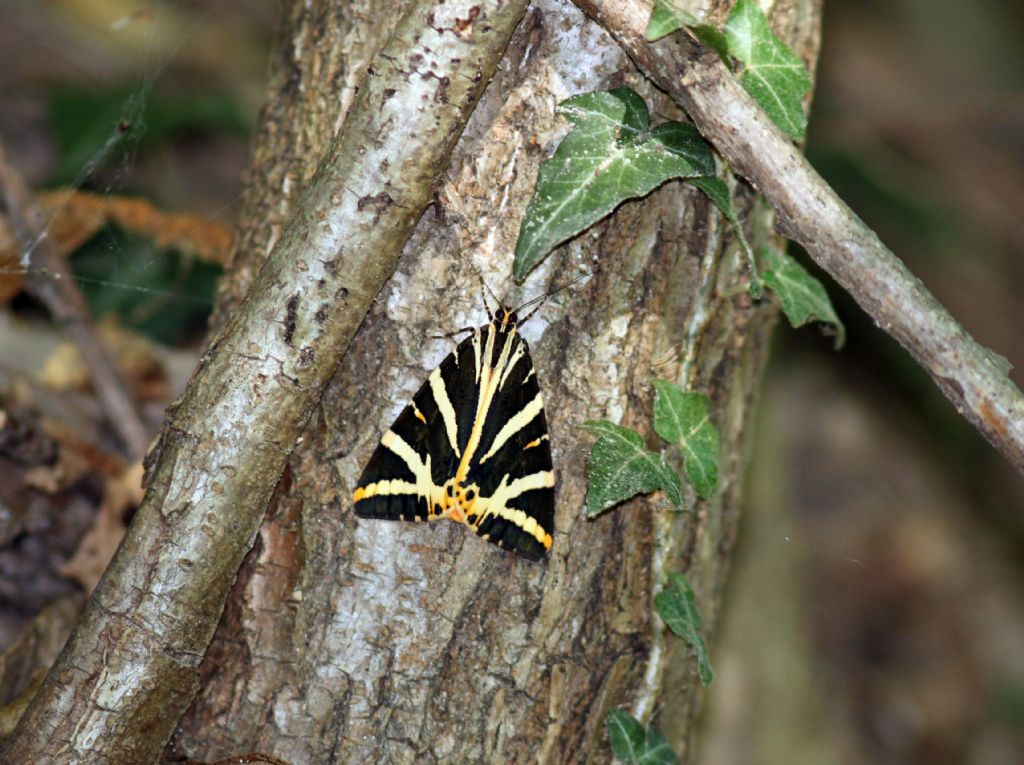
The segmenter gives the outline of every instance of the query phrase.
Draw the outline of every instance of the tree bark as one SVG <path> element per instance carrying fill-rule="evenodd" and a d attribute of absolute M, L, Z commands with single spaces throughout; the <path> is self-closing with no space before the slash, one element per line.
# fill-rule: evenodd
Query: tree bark
<path fill-rule="evenodd" d="M 216 334 L 180 401 L 171 407 L 160 442 L 148 456 L 147 492 L 117 553 L 96 588 L 74 632 L 0 754 L 3 762 L 146 763 L 156 759 L 198 688 L 199 669 L 244 556 L 252 546 L 271 495 L 302 430 L 376 294 L 395 267 L 401 248 L 431 198 L 433 179 L 448 157 L 526 8 L 526 0 L 422 0 L 406 3 L 393 35 L 378 52 L 346 117 L 346 128 L 331 145 L 245 297 Z"/>
<path fill-rule="evenodd" d="M 559 483 L 555 541 L 547 565 L 521 561 L 447 524 L 427 526 L 356 520 L 350 496 L 359 472 L 388 424 L 453 344 L 432 336 L 486 320 L 474 267 L 499 294 L 510 286 L 511 251 L 538 167 L 567 129 L 553 115 L 556 102 L 575 93 L 630 84 L 652 102 L 656 120 L 683 116 L 645 81 L 610 37 L 567 2 L 543 0 L 529 9 L 446 168 L 438 168 L 438 204 L 424 215 L 406 246 L 397 271 L 379 295 L 292 457 L 253 550 L 247 557 L 202 670 L 202 689 L 178 728 L 170 753 L 208 760 L 258 749 L 294 762 L 608 762 L 611 758 L 603 722 L 608 709 L 622 705 L 664 729 L 679 752 L 687 751 L 701 696 L 688 649 L 653 617 L 652 598 L 668 571 L 687 571 L 712 633 L 736 531 L 748 432 L 775 309 L 734 292 L 743 270 L 717 212 L 700 193 L 673 182 L 644 200 L 625 204 L 607 221 L 560 250 L 506 300 L 516 304 L 593 267 L 593 278 L 550 299 L 525 327 L 545 398 Z M 254 154 L 237 255 L 216 311 L 221 323 L 247 289 L 341 121 L 336 105 L 350 103 L 371 57 L 384 42 L 399 2 L 292 3 Z M 653 378 L 680 379 L 710 393 L 723 444 L 718 496 L 687 514 L 675 514 L 658 496 L 634 500 L 591 522 L 583 515 L 587 442 L 577 425 L 602 416 L 649 432 Z M 774 27 L 813 68 L 819 36 L 819 4 L 811 0 L 775 3 Z M 760 240 L 770 237 L 771 215 L 740 187 L 737 200 Z M 731 3 L 713 2 L 710 18 L 720 22 Z M 692 357 L 697 363 L 682 370 L 678 359 Z"/>

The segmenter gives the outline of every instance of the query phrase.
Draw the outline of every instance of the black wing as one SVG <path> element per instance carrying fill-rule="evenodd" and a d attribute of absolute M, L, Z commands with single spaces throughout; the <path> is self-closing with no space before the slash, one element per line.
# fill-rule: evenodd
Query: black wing
<path fill-rule="evenodd" d="M 496 334 L 490 361 L 493 375 L 497 375 L 497 386 L 486 412 L 479 446 L 473 455 L 467 477 L 467 483 L 478 485 L 485 510 L 474 526 L 477 533 L 489 541 L 535 560 L 544 557 L 551 544 L 554 526 L 554 476 L 547 425 L 539 385 L 527 344 L 517 333 L 497 331 L 493 325 L 483 330 Z M 501 350 L 506 344 L 510 347 L 505 354 Z M 487 347 L 486 334 L 481 345 Z"/>
<path fill-rule="evenodd" d="M 355 494 L 355 512 L 360 517 L 393 520 L 419 521 L 440 517 L 440 508 L 435 502 L 447 480 L 454 474 L 462 447 L 458 447 L 458 434 L 464 427 L 459 412 L 469 406 L 475 411 L 475 386 L 471 337 L 463 341 L 431 374 L 382 438 L 357 483 Z"/>

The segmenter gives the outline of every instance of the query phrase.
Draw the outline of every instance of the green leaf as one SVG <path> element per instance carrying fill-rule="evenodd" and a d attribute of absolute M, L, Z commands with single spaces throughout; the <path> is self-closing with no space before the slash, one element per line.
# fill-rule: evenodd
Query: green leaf
<path fill-rule="evenodd" d="M 763 292 L 763 286 L 754 252 L 746 237 L 735 210 L 727 184 L 720 178 L 713 176 L 706 176 L 688 180 L 688 182 L 700 189 L 711 199 L 731 225 L 747 260 L 750 273 L 750 280 L 748 291 L 754 299 L 761 299 Z"/>
<path fill-rule="evenodd" d="M 655 380 L 654 428 L 665 441 L 678 444 L 682 450 L 685 474 L 701 498 L 708 499 L 713 495 L 717 485 L 718 473 L 719 442 L 718 431 L 710 418 L 708 397 L 704 393 L 683 391 L 680 387 L 663 380 Z"/>
<path fill-rule="evenodd" d="M 611 745 L 616 758 L 629 765 L 670 765 L 676 762 L 676 754 L 671 748 L 662 734 L 654 728 L 644 728 L 642 724 L 621 708 L 610 711 L 606 719 Z"/>
<path fill-rule="evenodd" d="M 714 174 L 715 164 L 711 149 L 692 125 L 672 122 L 650 129 L 647 106 L 640 96 L 627 87 L 609 91 L 588 93 L 568 99 L 559 105 L 559 110 L 574 126 L 551 157 L 541 165 L 537 184 L 522 223 L 516 247 L 513 275 L 518 283 L 556 246 L 574 236 L 608 215 L 624 200 L 645 195 L 668 180 Z"/>
<path fill-rule="evenodd" d="M 692 27 L 701 24 L 700 20 L 692 14 L 678 6 L 677 0 L 655 0 L 651 16 L 644 37 L 649 41 L 654 41 L 685 27 Z"/>
<path fill-rule="evenodd" d="M 116 314 L 120 324 L 164 344 L 183 344 L 202 336 L 213 304 L 217 280 L 223 269 L 171 251 L 161 250 L 150 240 L 142 236 L 125 234 L 114 225 L 102 229 L 73 253 L 68 261 L 94 316 Z"/>
<path fill-rule="evenodd" d="M 598 437 L 591 449 L 588 460 L 588 485 L 587 506 L 589 515 L 595 516 L 612 506 L 639 494 L 652 492 L 663 488 L 673 504 L 680 507 L 683 498 L 679 476 L 661 455 L 647 451 L 639 433 L 605 420 L 585 422 L 582 427 Z"/>
<path fill-rule="evenodd" d="M 645 34 L 647 41 L 655 41 L 685 27 L 693 36 L 725 58 L 727 54 L 727 44 L 725 36 L 719 29 L 712 25 L 703 23 L 694 15 L 680 7 L 680 0 L 656 0 Z"/>
<path fill-rule="evenodd" d="M 725 32 L 729 52 L 745 65 L 740 77 L 741 84 L 782 131 L 797 141 L 803 137 L 806 127 L 806 121 L 801 102 L 811 86 L 811 80 L 802 61 L 772 33 L 771 26 L 755 0 L 738 0 L 728 16 Z"/>
<path fill-rule="evenodd" d="M 835 329 L 835 349 L 841 348 L 845 341 L 845 327 L 835 312 L 824 286 L 793 258 L 772 248 L 765 247 L 758 250 L 765 268 L 764 279 L 766 285 L 778 295 L 783 311 L 794 328 L 815 320 L 833 325 Z"/>
<path fill-rule="evenodd" d="M 719 209 L 726 218 L 738 228 L 738 218 L 732 203 L 731 196 L 727 185 L 724 180 L 715 176 L 696 177 L 687 181 L 703 191 Z"/>
<path fill-rule="evenodd" d="M 707 647 L 699 633 L 702 621 L 696 605 L 695 594 L 683 574 L 671 573 L 669 586 L 655 596 L 655 609 L 673 633 L 687 641 L 696 652 L 698 663 L 698 671 L 702 685 L 707 688 L 714 678 Z"/>

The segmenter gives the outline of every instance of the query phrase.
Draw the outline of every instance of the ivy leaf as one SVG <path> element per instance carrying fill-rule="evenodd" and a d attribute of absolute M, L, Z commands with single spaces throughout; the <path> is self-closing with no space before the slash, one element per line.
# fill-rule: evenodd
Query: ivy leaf
<path fill-rule="evenodd" d="M 694 15 L 680 7 L 680 0 L 656 0 L 644 37 L 653 42 L 682 28 L 686 28 L 693 36 L 717 52 L 724 59 L 727 54 L 727 42 L 724 34 L 713 25 L 703 23 Z"/>
<path fill-rule="evenodd" d="M 728 16 L 725 32 L 729 53 L 745 65 L 740 77 L 741 84 L 782 131 L 795 140 L 802 139 L 807 125 L 801 102 L 811 86 L 810 76 L 799 57 L 773 34 L 769 22 L 755 0 L 738 0 Z"/>
<path fill-rule="evenodd" d="M 720 178 L 713 176 L 706 176 L 688 180 L 688 182 L 702 190 L 712 201 L 731 225 L 747 260 L 750 273 L 750 282 L 748 288 L 751 297 L 758 300 L 762 297 L 763 287 L 754 252 L 746 237 L 733 204 L 727 184 Z"/>
<path fill-rule="evenodd" d="M 621 708 L 610 711 L 606 719 L 611 745 L 616 758 L 629 765 L 670 765 L 676 762 L 677 757 L 662 734 L 654 728 L 644 728 L 642 724 Z"/>
<path fill-rule="evenodd" d="M 835 312 L 824 286 L 793 258 L 775 249 L 766 247 L 760 249 L 759 253 L 765 266 L 764 281 L 779 297 L 783 312 L 793 327 L 798 327 L 815 320 L 830 324 L 835 328 L 835 349 L 841 348 L 845 341 L 845 327 Z"/>
<path fill-rule="evenodd" d="M 559 110 L 574 126 L 551 157 L 541 165 L 537 184 L 520 229 L 513 268 L 514 279 L 519 283 L 556 246 L 574 236 L 608 215 L 624 200 L 645 195 L 668 180 L 714 174 L 715 165 L 711 149 L 692 125 L 675 122 L 664 123 L 651 130 L 647 107 L 643 99 L 631 89 L 621 88 L 615 90 L 582 94 L 561 102 Z"/>
<path fill-rule="evenodd" d="M 683 574 L 671 573 L 669 586 L 655 596 L 655 609 L 668 626 L 671 631 L 688 642 L 697 654 L 698 671 L 702 685 L 708 688 L 714 678 L 707 647 L 699 633 L 702 621 L 696 605 L 695 594 Z"/>
<path fill-rule="evenodd" d="M 655 0 L 651 16 L 644 37 L 649 41 L 655 41 L 684 27 L 692 27 L 700 24 L 699 18 L 679 7 L 675 0 Z"/>
<path fill-rule="evenodd" d="M 708 397 L 704 393 L 683 391 L 680 387 L 664 380 L 655 380 L 654 428 L 665 441 L 678 444 L 682 450 L 685 474 L 701 498 L 708 499 L 714 494 L 718 477 L 719 440 L 717 429 L 710 418 Z"/>
<path fill-rule="evenodd" d="M 678 507 L 683 501 L 680 477 L 660 454 L 650 452 L 645 449 L 641 435 L 635 431 L 604 420 L 585 422 L 582 427 L 598 437 L 591 449 L 588 460 L 588 484 L 587 507 L 589 516 L 595 516 L 612 506 L 636 495 L 663 489 L 672 503 Z"/>

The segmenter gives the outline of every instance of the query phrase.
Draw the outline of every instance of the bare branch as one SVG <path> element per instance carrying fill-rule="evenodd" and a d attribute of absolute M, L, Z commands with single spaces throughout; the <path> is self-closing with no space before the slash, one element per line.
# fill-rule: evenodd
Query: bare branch
<path fill-rule="evenodd" d="M 212 342 L 180 403 L 171 413 L 156 451 L 148 491 L 119 550 L 92 597 L 77 629 L 0 755 L 3 762 L 147 762 L 154 761 L 198 687 L 198 668 L 241 562 L 254 540 L 267 503 L 302 429 L 376 294 L 390 275 L 412 227 L 430 201 L 433 184 L 526 8 L 527 0 L 422 0 L 410 3 L 393 36 L 375 58 L 341 132 L 247 296 Z"/>
<path fill-rule="evenodd" d="M 719 153 L 777 209 L 780 232 L 802 245 L 813 259 L 847 290 L 880 327 L 898 340 L 929 374 L 954 405 L 1019 470 L 1024 471 L 1024 397 L 1009 377 L 1005 362 L 976 342 L 910 271 L 844 203 L 746 93 L 716 54 L 700 50 L 679 33 L 652 44 L 643 39 L 651 8 L 645 0 L 574 0 L 577 6 L 605 27 L 650 79 L 684 107 L 703 134 L 714 144 Z"/>
<path fill-rule="evenodd" d="M 98 336 L 87 306 L 75 283 L 65 260 L 58 252 L 46 230 L 44 220 L 18 172 L 9 161 L 2 145 L 0 145 L 0 198 L 4 203 L 9 223 L 21 252 L 22 263 L 26 270 L 25 288 L 48 309 L 53 317 L 79 350 L 94 388 L 112 426 L 132 458 L 141 458 L 150 442 L 147 427 L 139 415 L 130 395 L 128 387 L 109 353 Z"/>

